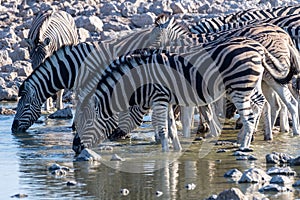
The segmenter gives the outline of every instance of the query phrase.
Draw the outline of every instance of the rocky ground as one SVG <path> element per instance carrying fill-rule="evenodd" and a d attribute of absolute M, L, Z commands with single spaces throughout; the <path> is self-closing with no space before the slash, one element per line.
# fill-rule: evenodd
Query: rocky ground
<path fill-rule="evenodd" d="M 175 1 L 167 0 L 150 0 L 146 1 L 136 0 L 130 0 L 126 1 L 122 0 L 94 0 L 82 1 L 72 0 L 62 1 L 0 0 L 0 97 L 0 101 L 6 100 L 13 101 L 17 101 L 18 88 L 22 82 L 32 71 L 29 55 L 26 44 L 23 39 L 27 37 L 33 18 L 38 12 L 49 9 L 56 9 L 63 10 L 71 14 L 75 19 L 81 41 L 105 40 L 114 37 L 118 37 L 122 34 L 133 31 L 138 28 L 142 28 L 153 25 L 155 19 L 159 14 L 164 13 L 175 15 L 178 20 L 187 23 L 197 23 L 201 18 L 227 14 L 234 12 L 251 8 L 259 8 L 263 9 L 277 6 L 288 5 L 299 3 L 295 0 L 273 0 L 269 1 L 263 0 L 251 0 L 247 1 L 241 0 L 236 1 L 214 0 L 179 0 Z"/>

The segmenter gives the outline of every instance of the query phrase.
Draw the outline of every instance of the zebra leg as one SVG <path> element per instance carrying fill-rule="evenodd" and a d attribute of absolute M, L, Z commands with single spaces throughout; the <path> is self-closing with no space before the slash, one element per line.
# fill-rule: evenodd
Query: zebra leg
<path fill-rule="evenodd" d="M 289 126 L 288 111 L 287 107 L 282 103 L 284 102 L 281 102 L 282 106 L 281 104 L 280 117 L 280 132 L 289 132 Z"/>
<path fill-rule="evenodd" d="M 181 109 L 181 114 L 182 128 L 183 136 L 187 138 L 190 138 L 191 136 L 191 126 L 192 118 L 194 113 L 194 109 L 193 105 L 191 108 L 191 106 L 187 107 L 188 106 L 182 106 Z"/>
<path fill-rule="evenodd" d="M 219 136 L 221 132 L 221 127 L 217 120 L 218 119 L 214 119 L 213 114 L 215 114 L 212 109 L 212 105 L 210 104 L 209 104 L 205 106 L 199 106 L 199 111 L 203 116 L 205 120 L 209 123 L 210 131 L 210 136 L 215 137 Z"/>
<path fill-rule="evenodd" d="M 53 106 L 53 101 L 52 97 L 50 97 L 46 100 L 45 105 L 45 111 L 50 111 L 50 110 Z"/>
<path fill-rule="evenodd" d="M 63 108 L 63 102 L 62 102 L 64 90 L 63 89 L 57 92 L 56 107 L 58 110 L 64 109 Z"/>
<path fill-rule="evenodd" d="M 272 140 L 273 138 L 272 130 L 271 126 L 272 128 L 271 119 L 271 107 L 268 101 L 267 100 L 264 106 L 263 112 L 264 126 L 264 140 Z"/>
<path fill-rule="evenodd" d="M 172 139 L 173 147 L 175 151 L 181 151 L 182 149 L 178 136 L 175 120 L 174 114 L 173 107 L 172 105 L 169 106 L 169 110 L 168 127 L 169 125 L 168 130 L 169 131 L 168 134 L 171 139 Z"/>
<path fill-rule="evenodd" d="M 288 85 L 282 85 L 278 83 L 273 80 L 271 86 L 277 93 L 280 97 L 283 102 L 287 107 L 292 117 L 293 123 L 292 129 L 294 135 L 299 135 L 300 131 L 299 130 L 299 124 L 298 107 L 298 103 L 291 93 L 287 86 Z"/>
<path fill-rule="evenodd" d="M 168 119 L 169 111 L 168 113 L 169 106 L 167 102 L 156 102 L 153 104 L 152 111 L 153 109 L 152 120 L 152 125 L 154 126 L 155 132 L 160 138 L 160 139 L 162 146 L 162 150 L 163 152 L 167 152 L 169 151 L 168 140 Z"/>

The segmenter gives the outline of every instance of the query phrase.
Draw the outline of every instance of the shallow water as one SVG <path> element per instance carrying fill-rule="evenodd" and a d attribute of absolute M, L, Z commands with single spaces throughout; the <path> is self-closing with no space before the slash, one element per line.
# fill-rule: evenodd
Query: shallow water
<path fill-rule="evenodd" d="M 299 137 L 292 137 L 288 134 L 276 134 L 274 142 L 264 142 L 260 133 L 259 132 L 253 145 L 254 150 L 253 154 L 259 159 L 255 161 L 237 161 L 231 152 L 236 149 L 231 145 L 216 146 L 209 142 L 197 141 L 192 143 L 188 140 L 181 140 L 184 147 L 183 153 L 172 152 L 168 153 L 160 153 L 160 146 L 152 144 L 150 140 L 135 140 L 118 143 L 105 143 L 113 146 L 113 150 L 101 150 L 101 146 L 93 150 L 103 156 L 103 162 L 98 163 L 80 162 L 73 162 L 74 154 L 71 149 L 73 135 L 70 128 L 72 120 L 53 120 L 42 118 L 44 122 L 31 127 L 27 133 L 21 134 L 12 134 L 10 130 L 13 116 L 0 116 L 0 187 L 0 199 L 8 199 L 13 195 L 21 193 L 28 195 L 27 199 L 162 199 L 204 199 L 213 194 L 217 194 L 226 189 L 233 187 L 238 187 L 249 197 L 255 196 L 260 198 L 265 197 L 272 199 L 295 199 L 300 197 L 298 190 L 288 185 L 294 192 L 275 194 L 262 194 L 257 191 L 262 186 L 255 184 L 240 184 L 226 179 L 222 176 L 229 169 L 236 168 L 242 171 L 254 166 L 266 169 L 273 165 L 265 165 L 265 155 L 273 151 L 286 152 L 295 156 L 300 155 Z M 47 169 L 53 162 L 73 169 L 65 176 L 54 176 Z M 236 131 L 224 130 L 220 140 L 235 140 Z M 115 161 L 110 161 L 111 156 L 115 153 L 127 160 L 121 162 Z M 150 135 L 149 129 L 141 128 L 138 135 Z M 193 182 L 196 186 L 194 190 L 186 190 L 185 185 Z M 128 196 L 123 196 L 119 193 L 121 188 L 127 188 L 129 192 Z M 76 186 L 67 186 L 66 182 L 71 180 L 78 182 Z M 226 153 L 216 153 L 216 150 L 221 148 L 228 149 Z M 164 193 L 159 197 L 155 196 L 156 190 Z M 15 107 L 15 104 L 2 104 L 0 106 Z M 299 175 L 300 167 L 292 167 Z M 298 175 L 292 180 L 299 180 Z M 227 128 L 233 125 L 227 124 Z"/>

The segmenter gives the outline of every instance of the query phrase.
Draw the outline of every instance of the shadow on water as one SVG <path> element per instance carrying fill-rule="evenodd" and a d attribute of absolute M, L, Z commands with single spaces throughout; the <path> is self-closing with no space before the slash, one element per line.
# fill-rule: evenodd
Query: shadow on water
<path fill-rule="evenodd" d="M 19 134 L 11 134 L 10 127 L 14 116 L 0 116 L 0 164 L 1 182 L 0 199 L 7 199 L 12 195 L 20 193 L 28 194 L 28 199 L 130 199 L 204 199 L 213 194 L 217 194 L 226 189 L 233 187 L 238 187 L 249 197 L 267 197 L 271 199 L 292 199 L 299 198 L 299 192 L 293 188 L 293 192 L 288 193 L 264 195 L 257 191 L 262 185 L 252 184 L 241 184 L 223 177 L 224 173 L 230 169 L 235 168 L 243 171 L 251 167 L 259 167 L 265 170 L 270 167 L 265 164 L 265 155 L 274 151 L 288 153 L 295 156 L 300 154 L 299 150 L 298 137 L 292 137 L 286 133 L 275 134 L 275 141 L 267 142 L 262 140 L 262 134 L 258 133 L 253 146 L 254 150 L 253 154 L 259 159 L 254 161 L 237 161 L 232 153 L 236 148 L 229 144 L 221 146 L 214 146 L 207 156 L 199 159 L 199 150 L 204 141 L 196 141 L 185 146 L 183 154 L 172 152 L 164 154 L 160 152 L 160 146 L 147 141 L 126 141 L 113 146 L 113 151 L 100 151 L 100 147 L 95 149 L 106 161 L 101 163 L 73 162 L 74 154 L 71 149 L 73 135 L 70 128 L 72 120 L 46 120 L 42 119 L 43 123 L 35 124 L 27 133 Z M 73 169 L 64 176 L 52 175 L 47 169 L 52 163 L 56 163 Z M 235 141 L 237 131 L 231 130 L 232 124 L 228 124 L 219 140 Z M 126 159 L 125 161 L 108 161 L 112 154 L 117 154 Z M 120 194 L 121 187 L 129 190 L 129 194 L 125 197 Z M 188 190 L 185 186 L 192 183 L 196 185 L 195 190 Z M 67 181 L 77 181 L 76 186 L 67 186 Z M 227 149 L 225 153 L 215 153 L 219 149 Z M 296 172 L 300 173 L 300 167 L 292 167 Z M 157 191 L 163 192 L 160 197 L 155 196 Z"/>

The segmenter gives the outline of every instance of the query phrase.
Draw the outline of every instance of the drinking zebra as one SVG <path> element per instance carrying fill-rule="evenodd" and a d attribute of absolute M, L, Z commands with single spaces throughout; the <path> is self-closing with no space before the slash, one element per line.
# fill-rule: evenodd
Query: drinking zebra
<path fill-rule="evenodd" d="M 82 116 L 78 122 L 79 128 L 73 142 L 73 148 L 78 154 L 84 148 L 89 148 L 98 143 L 103 139 L 107 137 L 105 134 L 105 125 L 108 120 L 117 113 L 127 109 L 130 106 L 138 105 L 143 108 L 153 108 L 153 117 L 157 124 L 161 139 L 163 145 L 167 146 L 167 134 L 168 130 L 167 125 L 168 109 L 170 104 L 177 104 L 185 106 L 205 105 L 211 103 L 222 96 L 226 92 L 234 103 L 242 117 L 244 126 L 242 140 L 240 148 L 244 149 L 249 147 L 256 121 L 264 102 L 264 97 L 261 91 L 260 85 L 264 70 L 269 71 L 276 80 L 282 83 L 289 81 L 288 77 L 281 74 L 272 67 L 267 64 L 265 57 L 271 60 L 278 69 L 282 67 L 276 58 L 271 55 L 261 44 L 253 40 L 246 38 L 233 38 L 217 42 L 201 47 L 195 47 L 185 48 L 184 53 L 178 54 L 163 50 L 150 50 L 146 49 L 134 52 L 121 57 L 108 66 L 100 80 L 94 94 L 90 96 L 78 114 Z M 258 94 L 255 99 L 256 107 L 253 111 L 250 101 L 251 97 L 255 92 Z"/>
<path fill-rule="evenodd" d="M 32 22 L 32 25 L 29 31 L 28 37 L 26 40 L 29 48 L 30 58 L 32 62 L 32 68 L 34 69 L 38 67 L 41 63 L 55 51 L 61 47 L 67 45 L 73 45 L 78 43 L 78 38 L 77 29 L 73 17 L 69 14 L 63 11 L 48 11 L 44 12 L 39 12 Z M 62 98 L 63 94 L 63 90 L 60 90 L 57 94 L 56 109 L 62 109 L 63 107 Z M 48 99 L 45 105 L 45 110 L 50 110 L 51 99 Z"/>
<path fill-rule="evenodd" d="M 157 44 L 161 37 L 162 28 L 157 25 L 157 26 L 146 29 L 140 30 L 126 36 L 112 40 L 95 43 L 85 43 L 63 48 L 64 50 L 58 51 L 55 55 L 50 58 L 46 59 L 44 63 L 37 68 L 26 80 L 20 88 L 19 95 L 21 97 L 18 103 L 17 111 L 12 126 L 12 132 L 23 132 L 29 128 L 39 117 L 42 103 L 46 100 L 46 98 L 52 95 L 57 91 L 64 88 L 74 89 L 78 97 L 78 109 L 83 100 L 96 86 L 100 76 L 103 72 L 106 66 L 117 57 L 122 55 L 131 50 L 136 49 L 145 48 Z M 167 30 L 176 27 L 176 24 L 173 24 L 172 21 L 168 21 L 168 25 L 165 26 L 163 30 Z M 108 127 L 108 134 L 116 127 Z M 25 89 L 27 84 L 32 88 L 29 90 Z M 139 117 L 132 113 L 132 117 Z M 48 68 L 44 69 L 46 64 Z M 134 114 L 135 110 L 131 109 Z M 112 124 L 116 122 L 111 122 Z"/>

